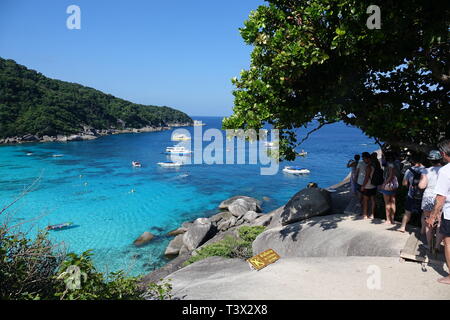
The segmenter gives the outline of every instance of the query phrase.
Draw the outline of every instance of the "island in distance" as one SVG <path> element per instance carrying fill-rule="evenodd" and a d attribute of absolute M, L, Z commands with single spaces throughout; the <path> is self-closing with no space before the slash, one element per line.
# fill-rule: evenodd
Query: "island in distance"
<path fill-rule="evenodd" d="M 40 73 L 18 64 L 13 60 L 0 58 L 0 144 L 10 144 L 28 142 L 39 142 L 89 140 L 102 136 L 110 134 L 134 132 L 147 132 L 164 130 L 174 126 L 191 126 L 194 122 L 187 114 L 169 107 L 137 104 L 104 93 L 98 90 L 77 84 L 48 78 Z"/>

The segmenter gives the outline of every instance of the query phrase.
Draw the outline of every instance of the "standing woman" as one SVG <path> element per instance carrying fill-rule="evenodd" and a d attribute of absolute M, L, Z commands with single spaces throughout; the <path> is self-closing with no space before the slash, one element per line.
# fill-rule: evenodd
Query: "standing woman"
<path fill-rule="evenodd" d="M 419 184 L 419 189 L 425 189 L 421 205 L 421 209 L 423 210 L 422 221 L 422 232 L 424 228 L 426 236 L 429 250 L 434 250 L 429 246 L 432 242 L 433 230 L 430 226 L 426 225 L 425 220 L 429 218 L 434 208 L 436 198 L 436 194 L 434 190 L 437 184 L 438 175 L 439 171 L 442 167 L 441 163 L 442 159 L 440 152 L 436 150 L 433 150 L 429 152 L 427 159 L 431 162 L 432 166 L 428 168 L 426 168 L 422 174 Z M 442 241 L 443 237 L 438 228 L 436 235 L 436 239 L 435 248 L 438 250 Z M 440 222 L 440 217 L 438 217 L 438 221 Z"/>
<path fill-rule="evenodd" d="M 377 190 L 376 186 L 374 186 L 371 182 L 372 177 L 375 170 L 372 162 L 371 155 L 365 151 L 362 155 L 362 159 L 366 165 L 365 171 L 364 180 L 361 186 L 361 192 L 363 196 L 362 206 L 363 208 L 363 219 L 369 219 L 367 218 L 373 219 L 374 217 L 376 203 L 375 202 L 375 198 Z M 369 215 L 369 201 L 371 201 L 371 205 L 370 216 Z"/>
<path fill-rule="evenodd" d="M 356 154 L 355 156 L 354 154 L 354 160 L 349 160 L 349 162 L 347 164 L 347 168 L 351 168 L 352 172 L 351 170 L 350 184 L 351 190 L 354 195 L 358 197 L 358 194 L 359 190 L 357 182 L 357 167 L 360 159 L 360 155 Z"/>
<path fill-rule="evenodd" d="M 383 194 L 384 202 L 385 203 L 386 221 L 385 223 L 390 224 L 395 224 L 394 219 L 396 211 L 396 193 L 399 186 L 397 176 L 397 172 L 395 164 L 395 160 L 392 153 L 386 153 L 385 157 L 384 170 L 384 181 L 380 188 L 379 192 Z"/>

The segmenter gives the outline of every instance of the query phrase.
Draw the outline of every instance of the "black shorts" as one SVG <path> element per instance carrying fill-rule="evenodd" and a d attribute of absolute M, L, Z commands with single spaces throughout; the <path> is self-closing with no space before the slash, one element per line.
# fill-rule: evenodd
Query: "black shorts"
<path fill-rule="evenodd" d="M 374 188 L 370 189 L 366 189 L 363 191 L 360 192 L 365 196 L 369 197 L 374 196 L 377 194 L 377 188 Z"/>
<path fill-rule="evenodd" d="M 413 214 L 422 214 L 421 205 L 422 200 L 412 198 L 408 196 L 407 197 L 405 205 L 405 210 L 410 212 Z"/>
<path fill-rule="evenodd" d="M 450 220 L 448 220 L 444 219 L 444 215 L 442 215 L 440 226 L 440 230 L 439 230 L 441 234 L 442 234 L 446 237 L 450 237 Z"/>

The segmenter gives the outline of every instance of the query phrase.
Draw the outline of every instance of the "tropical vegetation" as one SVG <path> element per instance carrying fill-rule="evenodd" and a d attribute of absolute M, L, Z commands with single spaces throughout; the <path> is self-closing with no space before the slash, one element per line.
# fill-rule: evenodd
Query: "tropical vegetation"
<path fill-rule="evenodd" d="M 51 79 L 35 71 L 18 64 L 14 61 L 0 58 L 0 138 L 19 136 L 29 134 L 41 136 L 45 135 L 54 136 L 60 134 L 75 134 L 83 131 L 84 127 L 88 127 L 96 129 L 110 129 L 139 128 L 150 126 L 160 127 L 175 123 L 192 123 L 192 119 L 184 113 L 166 106 L 162 107 L 136 104 L 79 84 Z"/>
<path fill-rule="evenodd" d="M 376 13 L 372 5 L 378 4 L 367 0 L 266 0 L 269 5 L 262 5 L 252 12 L 240 31 L 245 43 L 253 46 L 250 67 L 232 80 L 235 87 L 234 114 L 223 121 L 224 129 L 249 128 L 258 129 L 267 123 L 280 130 L 280 156 L 289 160 L 296 158 L 294 150 L 314 131 L 328 124 L 340 121 L 359 128 L 370 137 L 390 145 L 423 152 L 429 149 L 445 136 L 450 136 L 449 90 L 450 86 L 450 2 L 442 0 L 383 1 L 378 3 L 380 29 L 372 28 Z M 316 128 L 301 136 L 297 129 L 307 126 L 315 122 Z"/>

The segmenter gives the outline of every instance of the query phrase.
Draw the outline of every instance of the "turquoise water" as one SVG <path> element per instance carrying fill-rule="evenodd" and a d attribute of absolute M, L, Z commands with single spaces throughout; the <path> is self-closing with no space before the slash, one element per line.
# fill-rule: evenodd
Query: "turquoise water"
<path fill-rule="evenodd" d="M 235 195 L 247 195 L 260 199 L 268 197 L 263 203 L 264 213 L 281 206 L 309 182 L 313 181 L 324 187 L 337 183 L 348 174 L 346 163 L 356 153 L 376 150 L 377 146 L 359 130 L 339 123 L 325 127 L 316 133 L 301 147 L 309 152 L 307 157 L 297 159 L 294 163 L 281 163 L 279 172 L 273 176 L 260 176 L 260 165 L 205 165 L 188 165 L 178 168 L 160 168 L 155 163 L 169 160 L 162 152 L 174 143 L 170 141 L 172 131 L 107 136 L 93 141 L 62 143 L 28 144 L 0 147 L 0 203 L 2 207 L 14 200 L 22 191 L 40 177 L 39 181 L 31 192 L 8 210 L 11 223 L 21 223 L 33 218 L 40 217 L 21 226 L 32 235 L 48 225 L 71 221 L 76 225 L 69 229 L 50 232 L 49 237 L 56 242 L 61 243 L 70 251 L 79 253 L 93 248 L 95 264 L 102 271 L 126 270 L 132 275 L 144 274 L 165 264 L 164 251 L 170 239 L 164 235 L 185 221 L 212 215 L 221 201 Z M 294 176 L 282 173 L 281 169 L 288 164 L 295 164 L 310 169 L 312 174 L 305 176 Z M 149 245 L 136 249 L 131 243 L 145 231 L 149 231 L 158 236 Z M 196 117 L 208 125 L 202 129 L 220 128 L 221 118 Z M 131 163 L 135 159 L 143 164 L 143 168 L 132 168 Z M 56 154 L 64 155 L 61 157 L 52 157 Z M 192 132 L 194 128 L 184 128 Z"/>

